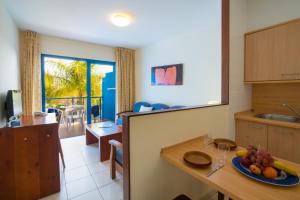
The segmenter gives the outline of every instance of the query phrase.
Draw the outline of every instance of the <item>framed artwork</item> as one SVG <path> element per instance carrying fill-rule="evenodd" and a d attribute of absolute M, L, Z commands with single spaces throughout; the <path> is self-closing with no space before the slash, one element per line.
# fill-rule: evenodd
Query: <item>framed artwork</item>
<path fill-rule="evenodd" d="M 183 64 L 172 64 L 174 65 L 169 65 L 152 67 L 151 70 L 151 85 L 183 85 Z"/>

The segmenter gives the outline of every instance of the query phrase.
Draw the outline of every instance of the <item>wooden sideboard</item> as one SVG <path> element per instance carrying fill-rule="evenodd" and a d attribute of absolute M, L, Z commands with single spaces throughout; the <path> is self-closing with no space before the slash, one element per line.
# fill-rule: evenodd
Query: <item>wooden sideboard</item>
<path fill-rule="evenodd" d="M 13 128 L 0 128 L 0 199 L 11 200 L 34 200 L 60 191 L 59 158 L 59 149 L 58 124 L 54 114 L 49 114 L 45 117 L 24 116 L 21 120 L 21 126 Z"/>

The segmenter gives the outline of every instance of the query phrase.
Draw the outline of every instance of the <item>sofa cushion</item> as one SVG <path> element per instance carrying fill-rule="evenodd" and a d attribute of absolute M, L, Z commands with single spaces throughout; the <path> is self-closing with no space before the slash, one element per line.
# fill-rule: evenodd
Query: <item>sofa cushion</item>
<path fill-rule="evenodd" d="M 152 105 L 146 102 L 136 102 L 134 105 L 133 112 L 139 112 L 140 111 L 140 107 L 143 105 L 144 106 L 149 107 Z"/>
<path fill-rule="evenodd" d="M 150 105 L 153 107 L 153 110 L 162 110 L 167 109 L 170 107 L 168 105 L 160 103 L 158 103 Z"/>
<path fill-rule="evenodd" d="M 117 148 L 116 151 L 116 160 L 118 163 L 119 164 L 122 166 L 123 166 L 123 150 L 119 148 Z"/>
<path fill-rule="evenodd" d="M 152 111 L 153 109 L 153 107 L 149 107 L 145 106 L 142 105 L 140 108 L 139 112 L 143 112 Z"/>

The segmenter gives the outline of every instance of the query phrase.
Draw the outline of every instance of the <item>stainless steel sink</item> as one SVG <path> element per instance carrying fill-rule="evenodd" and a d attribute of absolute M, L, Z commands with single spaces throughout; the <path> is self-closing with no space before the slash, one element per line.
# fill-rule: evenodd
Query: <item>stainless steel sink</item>
<path fill-rule="evenodd" d="M 254 116 L 256 117 L 264 119 L 274 120 L 281 121 L 289 122 L 300 123 L 300 118 L 298 117 L 285 115 L 275 114 L 258 114 Z"/>

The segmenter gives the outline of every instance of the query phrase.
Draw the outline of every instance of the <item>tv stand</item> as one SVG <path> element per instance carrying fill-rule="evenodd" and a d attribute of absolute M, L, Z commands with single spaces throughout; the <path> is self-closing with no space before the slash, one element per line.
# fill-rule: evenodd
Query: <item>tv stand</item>
<path fill-rule="evenodd" d="M 44 117 L 28 116 L 22 116 L 20 119 L 20 126 L 12 128 L 0 128 L 0 178 L 1 182 L 0 199 L 38 199 L 60 191 L 59 157 L 59 148 L 58 125 L 55 114 L 50 114 Z"/>

